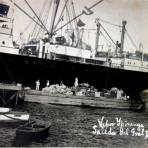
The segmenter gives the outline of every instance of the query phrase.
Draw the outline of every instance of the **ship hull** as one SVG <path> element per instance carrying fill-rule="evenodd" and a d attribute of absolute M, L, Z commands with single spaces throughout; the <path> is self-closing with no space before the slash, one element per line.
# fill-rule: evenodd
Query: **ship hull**
<path fill-rule="evenodd" d="M 44 59 L 33 57 L 0 53 L 0 82 L 7 83 L 14 83 L 12 82 L 24 84 L 22 85 L 27 86 L 28 86 L 32 88 L 35 88 L 35 82 L 39 79 L 41 83 L 41 87 L 45 87 L 47 80 L 49 80 L 51 85 L 52 84 L 59 84 L 62 80 L 66 86 L 72 86 L 74 83 L 75 76 L 79 78 L 79 83 L 89 83 L 89 84 L 94 86 L 98 89 L 101 90 L 102 88 L 109 89 L 113 87 L 116 87 L 124 90 L 128 95 L 132 95 L 133 97 L 136 93 L 136 95 L 143 90 L 147 89 L 148 87 L 148 73 L 118 69 L 103 66 L 90 64 L 72 62 L 68 61 L 54 60 L 48 59 Z"/>

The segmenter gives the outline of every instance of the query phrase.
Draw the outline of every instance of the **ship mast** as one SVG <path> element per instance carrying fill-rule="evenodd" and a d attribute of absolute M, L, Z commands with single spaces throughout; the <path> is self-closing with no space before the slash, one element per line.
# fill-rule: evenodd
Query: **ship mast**
<path fill-rule="evenodd" d="M 96 18 L 97 31 L 96 35 L 95 48 L 95 52 L 97 52 L 99 44 L 100 30 L 101 25 L 98 18 L 97 20 Z"/>
<path fill-rule="evenodd" d="M 122 21 L 122 29 L 121 40 L 120 53 L 122 56 L 124 48 L 124 44 L 125 32 L 126 30 L 125 25 L 128 23 L 125 21 L 126 20 Z"/>
<path fill-rule="evenodd" d="M 49 37 L 52 38 L 54 30 L 53 30 L 56 16 L 58 8 L 60 1 L 61 0 L 54 0 L 53 13 L 52 14 L 51 21 L 51 25 L 49 31 Z"/>

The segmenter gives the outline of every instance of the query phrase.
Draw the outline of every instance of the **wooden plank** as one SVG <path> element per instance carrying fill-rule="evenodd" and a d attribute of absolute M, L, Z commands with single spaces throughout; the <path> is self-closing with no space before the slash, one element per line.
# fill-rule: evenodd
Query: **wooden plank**
<path fill-rule="evenodd" d="M 121 101 L 121 103 L 119 100 L 113 101 L 110 99 L 103 98 L 99 99 L 98 98 L 96 99 L 91 99 L 87 97 L 85 98 L 78 98 L 78 97 L 77 95 L 77 99 L 73 97 L 62 97 L 43 95 L 32 95 L 26 94 L 25 97 L 25 101 L 31 102 L 46 103 L 44 104 L 48 103 L 51 104 L 68 105 L 85 106 L 95 107 L 110 108 L 122 108 L 129 109 L 130 107 L 130 102 L 124 101 L 125 102 Z"/>
<path fill-rule="evenodd" d="M 0 85 L 0 89 L 3 90 L 12 90 L 17 91 L 22 90 L 22 87 L 17 86 L 13 85 L 1 84 Z"/>

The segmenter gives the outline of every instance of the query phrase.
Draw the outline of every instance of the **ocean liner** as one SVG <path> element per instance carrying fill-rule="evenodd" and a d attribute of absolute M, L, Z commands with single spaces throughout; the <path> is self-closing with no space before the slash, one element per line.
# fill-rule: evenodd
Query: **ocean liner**
<path fill-rule="evenodd" d="M 100 90 L 103 88 L 108 89 L 115 87 L 122 89 L 126 92 L 126 94 L 134 98 L 139 98 L 139 93 L 143 90 L 148 89 L 148 62 L 144 60 L 144 56 L 141 52 L 139 57 L 134 56 L 131 54 L 123 52 L 124 44 L 124 37 L 126 29 L 126 21 L 123 21 L 122 28 L 121 43 L 116 42 L 116 53 L 113 55 L 109 55 L 108 52 L 103 56 L 100 55 L 101 53 L 97 51 L 100 33 L 101 33 L 100 29 L 102 26 L 99 19 L 96 19 L 96 28 L 97 33 L 96 38 L 96 45 L 94 50 L 87 44 L 83 42 L 81 38 L 84 30 L 77 28 L 86 25 L 78 18 L 82 15 L 89 15 L 93 13 L 91 9 L 102 2 L 104 0 L 100 0 L 90 7 L 85 7 L 85 8 L 80 15 L 76 16 L 74 9 L 73 10 L 73 14 L 74 14 L 72 19 L 68 16 L 69 22 L 58 28 L 57 29 L 57 25 L 63 18 L 63 13 L 65 9 L 68 13 L 68 0 L 66 0 L 61 13 L 58 20 L 56 25 L 55 20 L 60 2 L 60 0 L 53 0 L 53 11 L 51 19 L 50 29 L 47 29 L 45 24 L 46 20 L 42 18 L 42 15 L 38 16 L 35 12 L 30 5 L 27 0 L 24 0 L 33 13 L 36 18 L 32 17 L 19 6 L 14 2 L 12 3 L 35 22 L 38 27 L 46 33 L 42 39 L 38 40 L 32 40 L 27 43 L 22 44 L 21 47 L 17 45 L 13 41 L 13 18 L 8 18 L 8 14 L 10 7 L 8 4 L 1 3 L 0 6 L 0 73 L 0 82 L 9 84 L 14 83 L 20 83 L 25 86 L 34 87 L 36 80 L 40 80 L 42 88 L 44 87 L 48 79 L 52 85 L 53 84 L 60 83 L 61 81 L 68 86 L 72 86 L 76 77 L 79 78 L 79 82 L 86 83 L 86 82 Z M 77 33 L 70 31 L 68 40 L 65 36 L 56 36 L 57 31 L 64 28 L 64 27 L 69 25 L 74 22 L 76 26 Z M 77 34 L 77 38 L 76 40 L 75 34 Z"/>

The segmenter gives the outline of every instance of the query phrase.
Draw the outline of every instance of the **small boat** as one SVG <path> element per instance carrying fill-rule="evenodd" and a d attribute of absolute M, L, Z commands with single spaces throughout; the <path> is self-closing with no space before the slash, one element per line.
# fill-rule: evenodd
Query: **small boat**
<path fill-rule="evenodd" d="M 28 113 L 18 112 L 12 112 L 8 113 L 1 113 L 0 116 L 0 126 L 3 126 L 1 127 L 6 126 L 12 126 L 10 127 L 21 125 L 19 124 L 23 124 L 29 121 L 30 115 Z"/>
<path fill-rule="evenodd" d="M 7 113 L 11 111 L 11 109 L 10 108 L 0 107 L 0 113 Z"/>
<path fill-rule="evenodd" d="M 31 140 L 31 141 L 34 140 L 39 140 L 44 138 L 48 136 L 46 135 L 49 135 L 49 130 L 51 126 L 51 123 L 49 122 L 44 122 L 40 120 L 34 120 L 36 121 L 31 121 L 23 125 L 18 128 L 17 127 L 16 134 L 16 140 L 19 142 L 23 142 L 27 141 L 27 142 Z"/>

